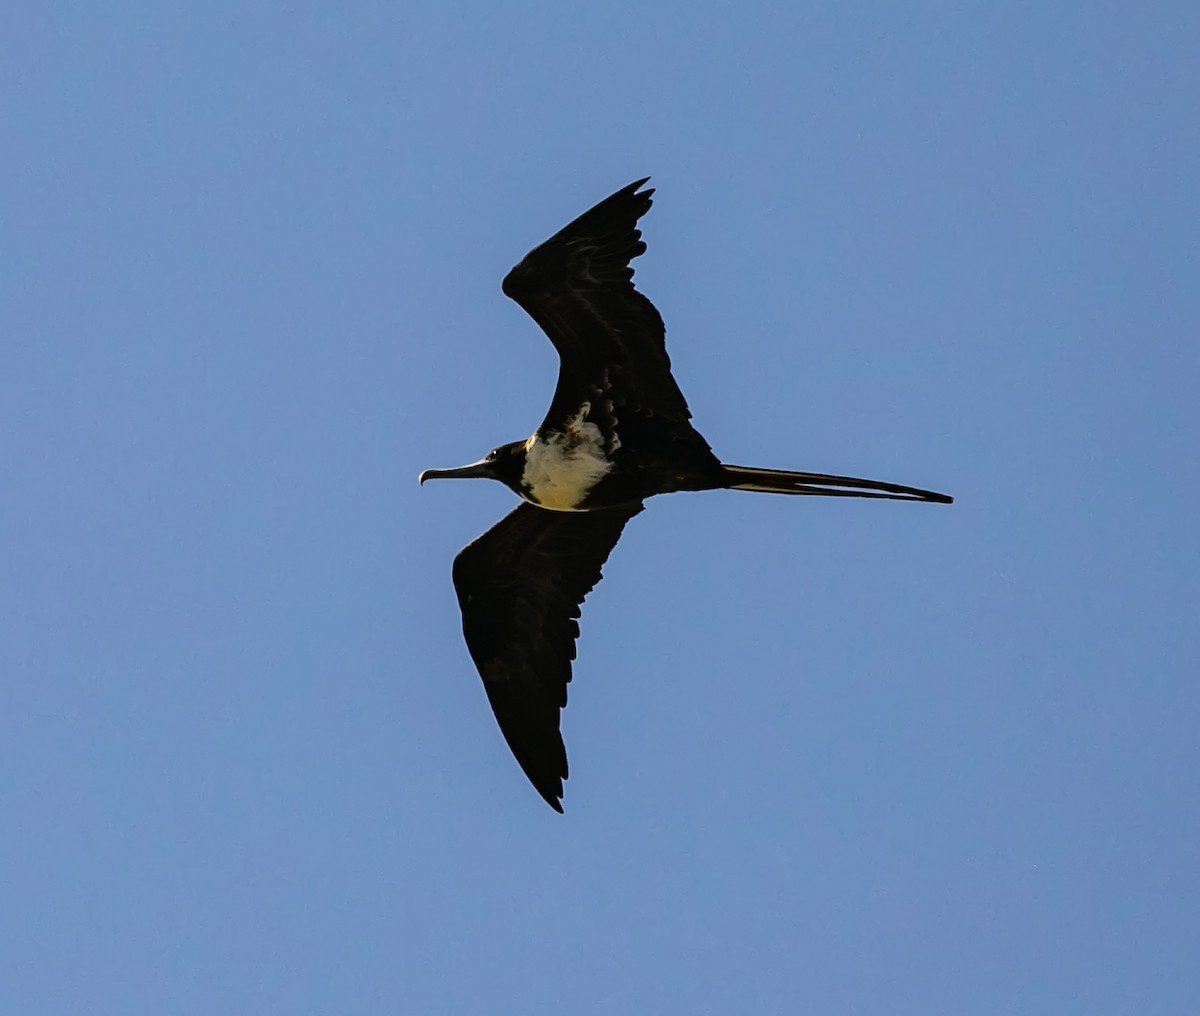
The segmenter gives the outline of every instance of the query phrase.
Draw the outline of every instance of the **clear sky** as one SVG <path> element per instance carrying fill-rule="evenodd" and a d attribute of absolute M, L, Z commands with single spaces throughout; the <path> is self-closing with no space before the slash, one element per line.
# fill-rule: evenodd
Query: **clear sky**
<path fill-rule="evenodd" d="M 1200 8 L 1194 3 L 857 3 L 16 3 L 0 14 L 0 223 L 0 1010 L 7 1014 L 914 1014 L 1185 1014 L 1200 996 L 1200 586 L 1198 576 L 1200 312 Z M 534 429 L 550 400 L 554 351 L 498 283 L 525 251 L 612 190 L 648 173 L 658 188 L 636 280 L 663 312 L 676 373 L 702 431 L 727 462 L 873 476 L 954 493 L 954 507 L 714 493 L 660 498 L 629 526 L 588 604 L 565 727 L 572 768 L 562 817 L 538 799 L 507 752 L 463 644 L 449 570 L 454 553 L 513 506 L 511 492 L 487 482 L 416 485 L 422 467 L 457 465 Z"/>

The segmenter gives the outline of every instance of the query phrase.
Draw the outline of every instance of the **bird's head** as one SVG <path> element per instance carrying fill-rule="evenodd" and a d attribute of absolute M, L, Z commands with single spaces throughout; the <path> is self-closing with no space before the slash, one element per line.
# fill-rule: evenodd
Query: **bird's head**
<path fill-rule="evenodd" d="M 420 474 L 418 483 L 423 484 L 427 479 L 446 478 L 490 478 L 503 483 L 520 495 L 525 463 L 527 442 L 517 441 L 497 447 L 481 460 L 460 467 L 444 469 L 427 469 Z"/>

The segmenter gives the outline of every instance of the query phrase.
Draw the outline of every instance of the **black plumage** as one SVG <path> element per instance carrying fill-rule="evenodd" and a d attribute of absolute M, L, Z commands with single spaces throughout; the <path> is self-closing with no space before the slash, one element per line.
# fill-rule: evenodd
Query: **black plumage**
<path fill-rule="evenodd" d="M 459 553 L 453 567 L 465 639 L 509 748 L 538 792 L 559 812 L 568 760 L 558 726 L 571 678 L 581 601 L 600 579 L 601 569 L 626 524 L 652 495 L 684 490 L 735 489 L 802 495 L 845 496 L 951 503 L 948 495 L 901 485 L 830 474 L 763 469 L 722 464 L 692 424 L 689 408 L 670 371 L 663 321 L 652 303 L 634 288 L 631 260 L 646 251 L 636 222 L 652 205 L 645 178 L 615 192 L 534 249 L 504 278 L 503 288 L 544 330 L 560 356 L 559 378 L 546 418 L 531 438 L 500 446 L 479 462 L 454 469 L 425 471 L 420 478 L 487 477 L 506 483 L 525 502 Z"/>
<path fill-rule="evenodd" d="M 569 766 L 559 728 L 559 712 L 566 705 L 582 601 L 600 579 L 602 567 L 628 521 L 641 507 L 574 513 L 548 511 L 524 502 L 457 555 L 453 568 L 453 579 L 460 605 L 467 647 L 484 681 L 488 698 L 510 749 L 537 791 L 558 811 Z"/>

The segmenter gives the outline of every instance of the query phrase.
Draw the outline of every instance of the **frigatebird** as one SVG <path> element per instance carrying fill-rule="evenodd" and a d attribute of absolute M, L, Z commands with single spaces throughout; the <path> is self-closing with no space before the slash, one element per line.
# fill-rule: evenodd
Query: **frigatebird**
<path fill-rule="evenodd" d="M 451 574 L 461 609 L 465 640 L 503 734 L 515 758 L 539 794 L 559 813 L 568 766 L 559 724 L 571 679 L 581 602 L 600 579 L 602 567 L 629 520 L 642 511 L 646 498 L 670 492 L 727 489 L 787 494 L 907 500 L 950 504 L 951 496 L 913 487 L 839 475 L 754 468 L 721 463 L 691 422 L 690 410 L 669 368 L 663 319 L 650 301 L 634 287 L 631 260 L 647 250 L 636 224 L 652 205 L 646 177 L 615 192 L 528 253 L 503 279 L 502 291 L 520 305 L 544 331 L 561 358 L 557 385 L 545 420 L 530 438 L 495 447 L 484 459 L 459 468 L 425 470 L 418 479 L 482 477 L 502 481 L 521 498 L 522 504 L 456 555 Z"/>

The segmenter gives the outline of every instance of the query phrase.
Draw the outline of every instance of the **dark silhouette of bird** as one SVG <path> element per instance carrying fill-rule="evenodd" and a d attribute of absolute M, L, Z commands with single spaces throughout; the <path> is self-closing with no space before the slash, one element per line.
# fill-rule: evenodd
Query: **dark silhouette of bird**
<path fill-rule="evenodd" d="M 631 260 L 647 250 L 636 224 L 651 206 L 652 189 L 641 190 L 648 177 L 618 190 L 528 253 L 503 279 L 503 292 L 518 303 L 544 331 L 561 358 L 557 385 L 545 420 L 530 438 L 499 446 L 478 462 L 458 468 L 425 470 L 419 478 L 484 477 L 502 481 L 522 499 L 521 505 L 456 555 L 452 575 L 462 615 L 465 640 L 503 734 L 515 758 L 540 795 L 559 813 L 568 766 L 559 723 L 571 679 L 581 602 L 600 579 L 603 566 L 628 521 L 643 510 L 645 499 L 669 492 L 731 489 L 794 495 L 877 498 L 951 504 L 951 496 L 897 484 L 829 474 L 754 468 L 721 463 L 691 422 L 688 406 L 670 371 L 663 320 L 651 302 L 633 286 Z"/>

